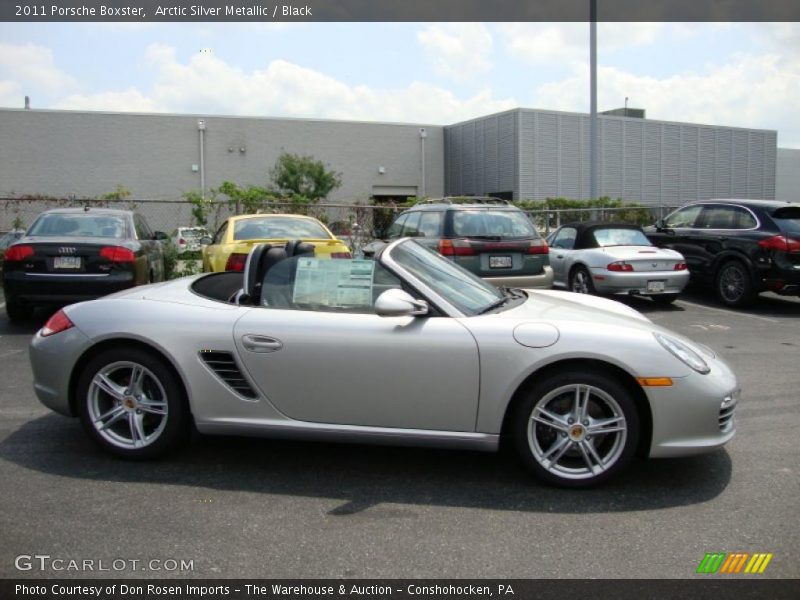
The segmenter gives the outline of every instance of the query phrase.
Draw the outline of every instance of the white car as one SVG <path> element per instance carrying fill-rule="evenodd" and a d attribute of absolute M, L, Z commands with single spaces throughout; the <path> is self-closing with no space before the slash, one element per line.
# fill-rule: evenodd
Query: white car
<path fill-rule="evenodd" d="M 618 223 L 588 222 L 565 224 L 548 237 L 550 248 L 550 262 L 554 275 L 553 287 L 563 287 L 573 292 L 586 294 L 631 295 L 650 297 L 655 303 L 666 304 L 673 302 L 688 283 L 690 275 L 683 255 L 674 250 L 653 246 L 640 227 L 636 225 Z"/>
<path fill-rule="evenodd" d="M 211 235 L 207 229 L 203 227 L 178 227 L 172 234 L 171 239 L 172 243 L 176 245 L 179 254 L 189 251 L 197 251 L 201 250 L 203 246 L 211 243 Z M 208 238 L 207 243 L 203 243 L 204 238 Z"/>

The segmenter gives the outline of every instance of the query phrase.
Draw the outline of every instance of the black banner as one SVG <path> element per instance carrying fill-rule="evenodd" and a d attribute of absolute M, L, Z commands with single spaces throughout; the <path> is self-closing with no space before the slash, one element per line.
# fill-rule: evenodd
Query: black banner
<path fill-rule="evenodd" d="M 171 21 L 223 22 L 268 21 L 375 22 L 400 21 L 452 22 L 557 21 L 572 22 L 589 21 L 590 0 L 190 0 L 57 0 L 0 0 L 0 21 L 43 22 L 139 21 L 144 22 Z M 796 0 L 598 0 L 596 18 L 600 21 L 628 21 L 696 22 L 707 21 L 742 22 L 800 21 L 800 3 Z"/>
<path fill-rule="evenodd" d="M 634 600 L 683 600 L 702 597 L 712 600 L 769 600 L 797 599 L 798 580 L 779 580 L 747 578 L 715 578 L 688 580 L 551 580 L 512 579 L 474 580 L 253 580 L 101 580 L 79 579 L 0 580 L 0 596 L 3 600 L 44 599 L 73 600 L 120 600 L 124 599 L 151 600 L 177 599 L 198 600 L 270 600 L 307 598 L 339 600 L 359 598 L 374 598 L 404 600 L 475 600 L 484 598 L 537 600 L 594 599 Z"/>

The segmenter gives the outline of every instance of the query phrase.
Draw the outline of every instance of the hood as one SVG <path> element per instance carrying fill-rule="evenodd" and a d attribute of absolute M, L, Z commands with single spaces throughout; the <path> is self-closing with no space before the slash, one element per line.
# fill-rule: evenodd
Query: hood
<path fill-rule="evenodd" d="M 651 329 L 655 326 L 646 316 L 622 303 L 608 299 L 584 294 L 549 290 L 526 290 L 529 296 L 528 300 L 515 308 L 493 314 L 498 317 L 525 320 L 564 321 L 612 324 L 631 327 Z"/>

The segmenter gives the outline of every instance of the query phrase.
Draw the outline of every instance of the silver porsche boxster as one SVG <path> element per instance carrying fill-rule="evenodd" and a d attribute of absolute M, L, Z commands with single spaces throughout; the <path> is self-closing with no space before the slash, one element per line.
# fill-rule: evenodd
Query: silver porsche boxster
<path fill-rule="evenodd" d="M 689 281 L 689 272 L 684 257 L 676 250 L 654 247 L 639 226 L 630 224 L 599 222 L 584 222 L 563 225 L 547 238 L 551 248 L 550 262 L 554 275 L 554 287 L 565 287 L 573 292 L 588 294 L 631 295 L 648 297 L 660 304 L 668 304 L 674 301 Z"/>
<path fill-rule="evenodd" d="M 183 442 L 192 424 L 201 432 L 495 450 L 505 435 L 533 474 L 556 485 L 579 487 L 603 482 L 625 467 L 634 456 L 673 457 L 712 451 L 732 439 L 739 384 L 728 366 L 710 349 L 656 325 L 635 310 L 612 300 L 564 292 L 496 288 L 407 237 L 388 244 L 372 259 L 316 259 L 310 246 L 296 241 L 279 247 L 257 246 L 249 255 L 245 271 L 205 274 L 142 287 L 65 308 L 54 314 L 32 340 L 30 352 L 36 394 L 45 405 L 60 413 L 79 417 L 90 437 L 109 452 L 124 458 L 152 458 Z"/>

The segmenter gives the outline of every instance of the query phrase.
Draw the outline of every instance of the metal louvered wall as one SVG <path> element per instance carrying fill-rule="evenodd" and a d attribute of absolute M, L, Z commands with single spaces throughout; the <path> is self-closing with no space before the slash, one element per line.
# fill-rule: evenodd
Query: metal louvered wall
<path fill-rule="evenodd" d="M 777 132 L 607 116 L 599 119 L 599 187 L 601 195 L 654 205 L 675 205 L 689 200 L 728 197 L 773 199 L 775 194 Z M 584 114 L 524 109 L 517 109 L 445 127 L 447 195 L 495 194 L 512 192 L 515 199 L 544 199 L 550 197 L 589 198 L 589 116 Z"/>

